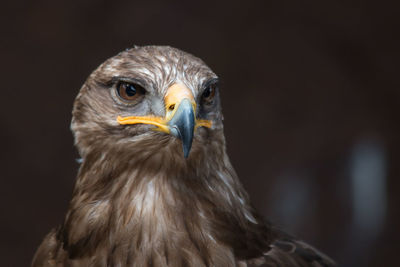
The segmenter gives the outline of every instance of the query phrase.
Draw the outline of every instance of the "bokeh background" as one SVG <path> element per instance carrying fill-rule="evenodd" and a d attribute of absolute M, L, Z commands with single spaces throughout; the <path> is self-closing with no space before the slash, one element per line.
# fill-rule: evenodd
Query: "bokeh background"
<path fill-rule="evenodd" d="M 48 231 L 62 221 L 70 198 L 78 166 L 74 159 L 78 157 L 69 128 L 72 103 L 80 87 L 93 69 L 106 59 L 133 45 L 159 44 L 174 46 L 199 56 L 220 76 L 228 151 L 235 167 L 255 205 L 266 218 L 284 229 L 316 246 L 334 258 L 343 266 L 398 266 L 397 258 L 400 247 L 399 208 L 400 144 L 399 38 L 394 35 L 400 28 L 399 11 L 389 1 L 313 0 L 215 1 L 116 1 L 86 0 L 82 1 L 11 1 L 3 3 L 0 12 L 0 68 L 1 78 L 0 133 L 1 147 L 0 224 L 1 228 L 0 249 L 1 266 L 28 266 L 36 248 Z"/>

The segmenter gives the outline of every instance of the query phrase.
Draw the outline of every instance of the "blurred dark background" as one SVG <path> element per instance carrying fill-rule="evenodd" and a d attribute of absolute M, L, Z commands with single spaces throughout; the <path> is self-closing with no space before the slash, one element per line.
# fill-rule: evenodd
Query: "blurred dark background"
<path fill-rule="evenodd" d="M 73 100 L 88 75 L 104 60 L 133 45 L 166 44 L 188 51 L 203 59 L 220 76 L 228 150 L 235 167 L 256 206 L 265 217 L 286 230 L 316 246 L 337 260 L 343 266 L 396 266 L 400 240 L 399 213 L 400 140 L 399 113 L 400 95 L 398 73 L 400 39 L 394 35 L 400 28 L 399 10 L 386 1 L 300 1 L 296 0 L 250 1 L 102 1 L 89 0 L 85 1 L 9 1 L 3 4 L 0 12 L 1 100 L 0 110 L 1 170 L 0 202 L 1 214 L 1 266 L 28 266 L 35 250 L 47 232 L 62 221 L 68 205 L 78 167 L 77 156 L 69 126 Z"/>

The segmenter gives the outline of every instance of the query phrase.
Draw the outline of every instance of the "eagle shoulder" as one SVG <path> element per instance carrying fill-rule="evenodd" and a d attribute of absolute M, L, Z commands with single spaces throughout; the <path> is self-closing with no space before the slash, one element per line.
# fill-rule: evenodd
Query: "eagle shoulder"
<path fill-rule="evenodd" d="M 298 266 L 327 267 L 333 267 L 338 265 L 334 261 L 324 254 L 318 250 L 306 243 L 302 241 L 290 238 L 285 237 L 285 238 L 278 239 L 271 243 L 269 247 L 270 249 L 261 257 L 249 261 L 248 267 L 268 267 L 287 266 L 291 266 L 295 267 Z"/>

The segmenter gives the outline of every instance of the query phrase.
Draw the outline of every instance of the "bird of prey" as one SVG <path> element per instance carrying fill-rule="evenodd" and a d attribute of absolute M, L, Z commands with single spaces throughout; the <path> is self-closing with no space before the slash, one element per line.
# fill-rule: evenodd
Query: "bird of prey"
<path fill-rule="evenodd" d="M 322 253 L 305 243 L 293 238 L 265 222 L 254 209 L 231 164 L 226 151 L 217 76 L 202 60 L 178 49 L 166 46 L 145 46 L 128 49 L 109 59 L 99 66 L 88 78 L 82 87 L 74 103 L 71 126 L 82 161 L 67 214 L 62 224 L 47 235 L 35 254 L 32 266 L 133 266 L 138 267 L 155 266 L 213 266 L 218 267 L 229 266 L 335 266 L 334 262 Z"/>

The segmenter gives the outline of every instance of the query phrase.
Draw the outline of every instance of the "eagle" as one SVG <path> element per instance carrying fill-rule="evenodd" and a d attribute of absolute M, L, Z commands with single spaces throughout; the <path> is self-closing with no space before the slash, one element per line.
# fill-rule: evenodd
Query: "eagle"
<path fill-rule="evenodd" d="M 238 266 L 335 266 L 334 261 L 305 242 L 294 238 L 265 221 L 253 207 L 227 156 L 223 126 L 218 77 L 201 59 L 178 49 L 167 46 L 135 46 L 120 53 L 101 64 L 88 78 L 82 87 L 74 103 L 71 126 L 75 140 L 75 144 L 82 159 L 68 210 L 62 223 L 47 235 L 35 253 L 32 266 L 126 266 L 145 267 L 169 266 L 173 267 Z"/>

